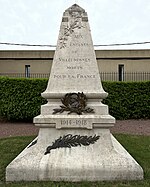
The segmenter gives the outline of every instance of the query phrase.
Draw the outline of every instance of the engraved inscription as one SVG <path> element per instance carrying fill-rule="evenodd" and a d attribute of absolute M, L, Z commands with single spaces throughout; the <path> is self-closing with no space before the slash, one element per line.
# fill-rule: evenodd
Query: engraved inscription
<path fill-rule="evenodd" d="M 59 61 L 64 62 L 90 62 L 90 59 L 88 58 L 65 58 L 67 59 L 63 58 L 59 58 Z"/>
<path fill-rule="evenodd" d="M 91 45 L 88 43 L 74 43 L 70 42 L 70 46 L 81 47 L 89 47 Z"/>
<path fill-rule="evenodd" d="M 95 78 L 95 75 L 87 75 L 77 74 L 77 78 L 81 78 L 79 79 L 83 78 L 81 79 L 91 78 Z"/>
<path fill-rule="evenodd" d="M 80 35 L 76 34 L 75 33 L 74 38 L 79 39 L 83 39 L 83 35 L 79 34 Z"/>
<path fill-rule="evenodd" d="M 83 74 L 69 75 L 62 75 L 58 74 L 60 75 L 56 74 L 58 75 L 54 74 L 54 78 L 61 79 L 66 79 L 64 78 L 73 79 L 95 79 L 96 77 L 96 75 L 92 74 L 85 75 Z"/>
<path fill-rule="evenodd" d="M 67 66 L 67 69 L 71 69 L 70 70 L 74 69 L 78 69 L 79 70 L 84 68 L 81 66 Z"/>
<path fill-rule="evenodd" d="M 61 120 L 61 125 L 63 126 L 67 125 L 65 126 L 70 126 L 68 125 L 72 126 L 74 125 L 77 126 L 86 126 L 87 124 L 87 120 L 83 120 L 77 119 L 78 120 L 73 120 L 69 119 L 71 120 L 67 120 L 63 119 L 65 120 Z"/>

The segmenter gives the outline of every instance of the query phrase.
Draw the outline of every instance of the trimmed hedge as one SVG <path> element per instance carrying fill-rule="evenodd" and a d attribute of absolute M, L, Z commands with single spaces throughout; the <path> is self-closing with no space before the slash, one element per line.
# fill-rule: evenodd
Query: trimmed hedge
<path fill-rule="evenodd" d="M 46 100 L 41 97 L 41 93 L 46 89 L 48 80 L 46 79 L 31 79 L 15 78 L 11 78 L 1 77 L 0 80 L 0 119 L 5 119 L 11 121 L 23 121 L 32 122 L 33 118 L 34 117 L 40 114 L 40 109 L 41 105 L 47 102 Z M 103 86 L 105 91 L 109 93 L 109 96 L 102 102 L 107 104 L 109 107 L 110 114 L 117 119 L 150 119 L 150 81 L 146 82 L 103 82 Z"/>
<path fill-rule="evenodd" d="M 40 114 L 40 110 L 41 104 L 47 103 L 46 102 L 46 100 L 41 97 L 41 91 L 42 93 L 45 89 L 47 85 L 47 79 L 35 79 L 15 78 L 9 78 L 4 77 L 0 78 L 0 117 L 1 119 L 5 119 L 11 121 L 19 121 L 32 122 L 34 117 Z"/>
<path fill-rule="evenodd" d="M 148 82 L 104 82 L 103 85 L 105 91 L 109 93 L 108 97 L 105 99 L 103 103 L 106 103 L 109 107 L 110 114 L 116 118 L 117 119 L 146 119 L 150 118 L 150 81 L 146 81 Z"/>

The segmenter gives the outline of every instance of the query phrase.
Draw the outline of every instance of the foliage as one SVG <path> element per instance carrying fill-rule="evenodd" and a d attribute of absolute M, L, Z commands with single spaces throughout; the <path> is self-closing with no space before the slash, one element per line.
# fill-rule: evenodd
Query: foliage
<path fill-rule="evenodd" d="M 76 183 L 66 182 L 18 182 L 5 184 L 5 169 L 8 164 L 24 149 L 31 141 L 31 140 L 36 138 L 32 136 L 28 137 L 14 137 L 2 139 L 0 139 L 0 156 L 1 154 L 0 161 L 0 187 L 6 186 L 13 187 L 44 187 L 48 186 L 55 187 L 149 187 L 150 181 L 150 164 L 149 160 L 150 156 L 150 137 L 148 136 L 139 136 L 123 135 L 119 134 L 121 135 L 115 135 L 116 137 L 119 141 L 129 152 L 139 163 L 142 166 L 144 170 L 144 180 L 142 181 L 133 181 L 111 182 L 80 182 Z"/>
<path fill-rule="evenodd" d="M 11 121 L 27 121 L 31 122 L 35 116 L 40 115 L 40 109 L 41 105 L 46 103 L 47 101 L 41 97 L 41 93 L 46 89 L 48 79 L 35 79 L 15 78 L 11 78 L 1 77 L 0 80 L 0 119 L 5 119 Z M 102 103 L 106 103 L 109 107 L 110 114 L 117 119 L 150 119 L 150 81 L 146 82 L 103 82 L 103 86 L 105 91 L 109 93 L 108 97 Z"/>
<path fill-rule="evenodd" d="M 43 104 L 47 102 L 41 97 L 41 93 L 45 90 L 47 83 L 47 79 L 35 79 L 15 78 L 6 78 L 2 77 L 0 80 L 0 117 L 8 120 L 15 121 L 32 121 L 33 117 L 34 117 L 40 114 L 40 110 L 41 104 Z"/>
<path fill-rule="evenodd" d="M 109 108 L 110 114 L 116 118 L 117 119 L 149 119 L 150 117 L 150 81 L 146 81 L 148 82 L 103 82 L 103 86 L 105 91 L 109 93 L 108 97 L 102 102 L 105 103 L 109 106 Z"/>

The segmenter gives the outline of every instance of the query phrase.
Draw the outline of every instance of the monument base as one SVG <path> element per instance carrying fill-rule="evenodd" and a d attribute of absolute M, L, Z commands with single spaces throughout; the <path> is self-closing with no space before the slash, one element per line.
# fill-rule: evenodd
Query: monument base
<path fill-rule="evenodd" d="M 42 106 L 40 115 L 34 118 L 35 125 L 40 127 L 39 134 L 36 141 L 35 140 L 15 159 L 10 163 L 6 169 L 6 181 L 88 181 L 128 180 L 139 180 L 143 179 L 143 170 L 139 165 L 119 143 L 111 134 L 109 129 L 115 122 L 115 118 L 109 115 L 108 106 L 101 103 L 102 100 L 106 98 L 108 94 L 103 89 L 99 73 L 94 49 L 89 26 L 87 14 L 84 9 L 75 3 L 64 12 L 62 20 L 57 44 L 51 70 L 50 76 L 46 90 L 42 93 L 42 97 L 47 99 L 48 103 Z"/>
<path fill-rule="evenodd" d="M 37 143 L 34 139 L 34 144 L 30 146 L 32 143 L 28 146 L 7 166 L 6 171 L 6 181 L 73 181 L 71 182 L 80 181 L 101 181 L 124 180 L 139 180 L 143 179 L 143 171 L 141 167 L 111 134 L 108 128 L 96 128 L 91 130 L 85 129 L 63 129 L 59 130 L 55 128 L 46 128 L 40 128 Z M 68 134 L 86 136 L 98 135 L 99 139 L 93 144 L 86 146 L 81 145 L 76 147 L 67 148 L 63 148 L 65 147 L 53 149 L 49 153 L 45 155 L 46 148 L 58 139 L 59 137 Z"/>

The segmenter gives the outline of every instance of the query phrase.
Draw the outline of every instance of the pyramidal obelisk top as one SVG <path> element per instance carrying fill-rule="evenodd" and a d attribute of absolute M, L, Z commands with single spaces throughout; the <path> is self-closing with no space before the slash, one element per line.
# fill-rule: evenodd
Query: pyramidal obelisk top
<path fill-rule="evenodd" d="M 106 97 L 107 93 L 103 90 L 98 69 L 97 64 L 95 53 L 92 40 L 90 28 L 89 26 L 87 14 L 84 9 L 76 4 L 74 4 L 64 12 L 61 23 L 57 45 L 53 61 L 49 80 L 47 88 L 42 94 L 43 97 L 47 99 L 56 98 L 61 98 L 67 93 L 79 92 L 83 92 L 89 98 L 98 98 L 102 99 Z"/>

